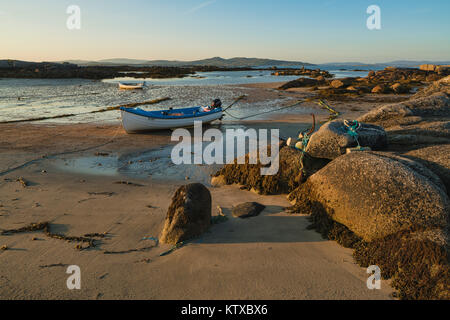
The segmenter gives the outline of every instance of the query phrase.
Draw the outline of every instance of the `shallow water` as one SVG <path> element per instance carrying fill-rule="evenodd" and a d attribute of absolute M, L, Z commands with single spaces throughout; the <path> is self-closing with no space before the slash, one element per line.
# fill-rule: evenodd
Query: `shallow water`
<path fill-rule="evenodd" d="M 160 104 L 141 108 L 152 110 L 164 109 L 168 107 L 183 107 L 209 104 L 214 98 L 221 98 L 225 105 L 232 102 L 238 96 L 252 90 L 244 87 L 232 87 L 228 84 L 288 81 L 299 77 L 295 76 L 281 77 L 271 76 L 269 71 L 240 71 L 238 72 L 219 72 L 199 73 L 194 77 L 178 79 L 147 79 L 148 88 L 142 90 L 126 91 L 117 89 L 118 79 L 112 80 L 97 81 L 77 79 L 0 79 L 0 121 L 19 120 L 42 117 L 70 114 L 76 114 L 77 116 L 45 121 L 54 123 L 118 122 L 119 118 L 119 112 L 115 111 L 93 114 L 87 113 L 107 107 L 168 97 L 173 99 Z M 289 99 L 274 99 L 250 104 L 242 102 L 232 110 L 233 116 L 242 117 L 254 114 L 256 110 L 263 112 L 278 108 L 289 103 Z M 346 76 L 365 76 L 368 72 L 346 72 L 338 71 L 335 77 Z M 309 112 L 300 106 L 289 111 L 301 113 Z M 132 79 L 133 83 L 141 80 Z"/>
<path fill-rule="evenodd" d="M 198 182 L 210 185 L 211 176 L 221 168 L 224 164 L 193 164 L 195 146 L 200 146 L 203 154 L 205 147 L 209 145 L 209 142 L 197 143 L 193 142 L 191 146 L 191 164 L 174 164 L 171 157 L 172 151 L 176 143 L 162 147 L 130 153 L 114 153 L 106 156 L 88 155 L 60 158 L 51 160 L 51 163 L 56 169 L 72 173 L 86 175 L 109 176 L 120 178 L 127 178 L 145 180 L 150 179 L 164 181 L 181 181 L 188 180 L 191 182 Z M 218 129 L 223 133 L 223 137 L 220 141 L 223 147 L 224 155 L 221 163 L 226 163 L 227 141 L 225 133 L 227 129 L 241 129 L 245 130 L 250 127 L 257 130 L 262 129 L 279 129 L 281 138 L 293 137 L 297 136 L 299 131 L 302 131 L 308 128 L 309 124 L 291 124 L 273 122 L 269 123 L 256 123 L 246 126 L 235 124 L 207 127 Z M 235 143 L 232 151 L 234 156 L 237 156 L 237 143 Z M 248 145 L 251 141 L 258 141 L 256 140 L 247 140 L 245 153 L 249 152 Z M 194 133 L 191 128 L 189 131 L 194 138 Z M 261 137 L 259 130 L 258 137 Z M 267 142 L 270 143 L 270 137 Z"/>
<path fill-rule="evenodd" d="M 262 70 L 260 71 L 228 71 L 206 72 L 198 72 L 194 75 L 183 78 L 163 79 L 138 79 L 126 77 L 104 80 L 104 82 L 111 83 L 116 83 L 123 81 L 134 83 L 145 82 L 151 85 L 178 85 L 189 86 L 216 85 L 231 85 L 257 83 L 285 82 L 297 79 L 300 76 L 274 76 L 271 74 L 275 71 Z M 369 71 L 354 71 L 332 70 L 330 72 L 335 75 L 335 78 L 352 77 L 366 77 Z"/>

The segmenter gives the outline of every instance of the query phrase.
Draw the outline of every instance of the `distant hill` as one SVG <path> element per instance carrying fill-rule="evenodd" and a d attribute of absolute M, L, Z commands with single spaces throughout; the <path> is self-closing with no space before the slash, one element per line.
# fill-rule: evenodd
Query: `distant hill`
<path fill-rule="evenodd" d="M 3 59 L 5 60 L 0 60 L 0 68 L 8 68 L 13 67 L 18 68 L 22 68 L 37 67 L 41 66 L 52 67 L 65 67 L 69 66 L 76 67 L 68 63 L 63 64 L 56 62 L 33 62 L 17 60 L 7 59 Z"/>
<path fill-rule="evenodd" d="M 267 59 L 238 57 L 229 59 L 225 59 L 220 57 L 215 57 L 213 58 L 192 61 L 148 60 L 126 59 L 121 58 L 115 59 L 108 59 L 96 61 L 70 60 L 66 60 L 66 62 L 77 64 L 83 66 L 98 66 L 102 65 L 107 66 L 128 65 L 143 66 L 165 66 L 174 67 L 197 66 L 212 66 L 228 68 L 251 67 L 266 67 L 277 66 L 281 67 L 306 66 L 312 66 L 313 64 L 297 61 L 290 61 Z"/>

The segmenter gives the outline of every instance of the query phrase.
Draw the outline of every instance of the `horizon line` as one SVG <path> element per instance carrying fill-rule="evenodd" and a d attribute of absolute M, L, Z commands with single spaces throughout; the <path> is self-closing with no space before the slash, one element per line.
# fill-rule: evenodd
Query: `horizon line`
<path fill-rule="evenodd" d="M 277 60 L 277 61 L 294 63 L 318 65 L 351 63 L 352 64 L 371 65 L 392 63 L 393 62 L 444 62 L 446 63 L 450 62 L 450 58 L 448 59 L 418 59 L 400 58 L 393 60 L 378 62 L 356 61 L 343 60 L 343 61 L 314 62 L 295 60 L 288 60 L 277 58 L 267 58 L 253 57 L 237 56 L 229 58 L 225 58 L 218 56 L 203 58 L 192 60 L 167 59 L 159 58 L 155 59 L 135 58 L 112 58 L 90 59 L 84 59 L 72 58 L 68 59 L 48 60 L 25 60 L 6 58 L 0 60 L 11 60 L 29 62 L 40 63 L 44 62 L 61 63 L 71 61 L 98 62 L 103 62 L 106 60 L 132 60 L 150 62 L 156 61 L 179 62 L 193 62 L 218 58 L 225 60 L 238 59 L 250 59 L 273 60 Z"/>

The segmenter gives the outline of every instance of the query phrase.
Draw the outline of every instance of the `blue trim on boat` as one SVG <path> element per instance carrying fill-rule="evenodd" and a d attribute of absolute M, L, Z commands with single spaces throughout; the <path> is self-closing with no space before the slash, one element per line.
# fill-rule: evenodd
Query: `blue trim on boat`
<path fill-rule="evenodd" d="M 197 118 L 209 115 L 216 113 L 223 112 L 222 108 L 217 108 L 207 112 L 200 111 L 202 107 L 195 107 L 178 109 L 155 111 L 147 111 L 137 108 L 129 108 L 121 107 L 120 110 L 145 117 L 163 119 L 176 119 L 193 118 Z M 174 116 L 166 115 L 163 113 L 183 113 L 183 116 Z"/>

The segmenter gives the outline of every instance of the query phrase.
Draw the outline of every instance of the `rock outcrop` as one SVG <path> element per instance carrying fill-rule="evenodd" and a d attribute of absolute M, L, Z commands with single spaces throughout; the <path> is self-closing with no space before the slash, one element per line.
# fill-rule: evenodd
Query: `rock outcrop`
<path fill-rule="evenodd" d="M 448 95 L 450 95 L 450 76 L 441 79 L 433 83 L 429 86 L 417 92 L 412 98 L 418 98 L 432 95 L 432 94 L 440 92 L 440 93 L 444 93 Z"/>
<path fill-rule="evenodd" d="M 401 124 L 402 119 L 408 117 L 446 117 L 450 116 L 450 98 L 444 93 L 438 92 L 429 96 L 425 96 L 414 99 L 414 98 L 403 102 L 384 106 L 373 110 L 359 118 L 358 121 L 379 124 L 386 128 L 397 124 Z"/>
<path fill-rule="evenodd" d="M 163 230 L 161 234 L 160 241 L 163 243 L 175 245 L 179 243 L 199 236 L 210 228 L 211 221 L 211 195 L 208 189 L 204 185 L 197 183 L 182 186 L 178 189 L 172 198 L 172 202 L 168 210 Z"/>

